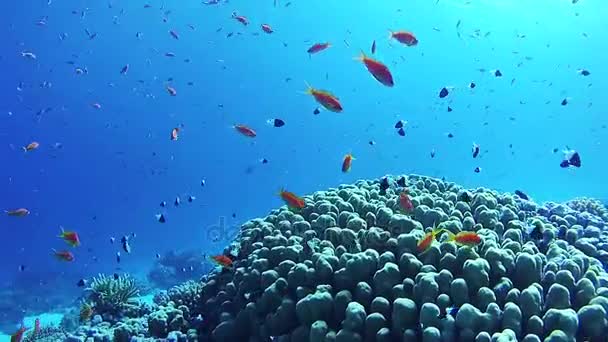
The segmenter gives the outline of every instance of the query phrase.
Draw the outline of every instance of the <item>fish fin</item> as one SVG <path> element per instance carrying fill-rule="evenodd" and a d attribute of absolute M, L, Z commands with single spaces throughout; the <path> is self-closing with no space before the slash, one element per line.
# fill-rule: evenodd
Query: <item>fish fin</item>
<path fill-rule="evenodd" d="M 306 89 L 303 93 L 307 95 L 312 95 L 314 90 L 314 88 L 306 81 L 304 81 L 306 88 Z"/>
<path fill-rule="evenodd" d="M 23 146 L 22 148 L 24 153 L 28 152 L 27 149 L 27 147 Z"/>
<path fill-rule="evenodd" d="M 450 242 L 455 241 L 455 239 L 456 235 L 450 231 L 446 230 L 444 230 L 448 235 L 448 239 L 445 240 L 445 242 Z"/>
<path fill-rule="evenodd" d="M 389 40 L 393 39 L 394 35 L 394 31 L 393 31 L 390 29 L 388 29 L 389 37 L 388 35 L 388 40 Z"/>
<path fill-rule="evenodd" d="M 359 56 L 353 57 L 353 61 L 354 60 L 358 61 L 363 62 L 367 57 L 363 50 L 361 50 Z"/>

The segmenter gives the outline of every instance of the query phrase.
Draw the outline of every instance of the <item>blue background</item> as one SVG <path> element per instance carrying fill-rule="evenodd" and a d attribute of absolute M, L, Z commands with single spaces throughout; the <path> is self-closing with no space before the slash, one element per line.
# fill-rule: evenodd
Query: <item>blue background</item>
<path fill-rule="evenodd" d="M 75 299 L 81 292 L 74 285 L 79 278 L 116 270 L 115 253 L 120 249 L 108 239 L 135 232 L 132 255 L 122 256 L 121 270 L 144 276 L 157 254 L 173 249 L 199 248 L 210 253 L 219 253 L 228 241 L 210 242 L 208 231 L 224 217 L 227 231 L 282 204 L 276 193 L 282 187 L 302 195 L 364 178 L 373 178 L 392 173 L 416 173 L 445 178 L 468 187 L 484 186 L 510 192 L 520 188 L 538 201 L 561 201 L 580 196 L 607 197 L 605 180 L 607 132 L 606 96 L 607 7 L 600 0 L 562 1 L 401 1 L 292 1 L 291 5 L 274 7 L 272 0 L 252 1 L 232 0 L 217 6 L 202 6 L 199 1 L 164 1 L 149 1 L 149 10 L 139 1 L 71 1 L 1 1 L 0 164 L 0 209 L 28 208 L 32 214 L 24 218 L 1 216 L 0 284 L 5 288 L 25 286 Z M 363 49 L 367 54 L 373 39 L 378 45 L 375 57 L 387 64 L 395 77 L 395 88 L 386 88 L 372 78 L 361 63 L 353 60 Z M 60 263 L 51 256 L 51 249 L 67 247 L 57 236 L 60 225 L 79 232 L 82 241 L 73 263 Z M 338 95 L 345 111 L 312 115 L 317 103 L 304 92 L 305 82 Z M 414 31 L 420 44 L 409 48 L 388 39 L 388 29 Z M 581 153 L 583 168 L 561 169 L 559 165 L 566 144 Z M 254 140 L 237 134 L 231 126 L 237 123 L 249 125 L 259 133 Z M 309 58 L 306 49 L 315 42 L 331 42 L 333 47 Z M 356 156 L 350 174 L 340 173 L 340 163 L 347 152 Z M 398 119 L 408 120 L 405 138 L 397 135 L 393 126 Z M 231 18 L 232 10 L 250 18 L 247 28 Z M 287 125 L 276 129 L 265 122 L 271 118 L 282 118 Z M 184 125 L 178 141 L 169 140 L 171 128 Z M 20 149 L 32 141 L 41 142 L 38 150 L 25 153 Z M 437 98 L 443 86 L 456 87 L 446 99 Z M 482 147 L 479 159 L 470 157 L 473 141 Z M 260 30 L 261 23 L 269 23 L 276 32 L 268 36 Z M 160 225 L 153 216 L 165 212 L 168 223 Z M 34 51 L 37 60 L 22 58 L 21 51 Z M 164 88 L 169 84 L 179 92 L 174 98 Z M 592 72 L 588 78 L 576 73 L 582 67 Z M 178 194 L 183 204 L 176 209 L 171 204 Z M 88 74 L 76 75 L 75 67 L 87 68 Z M 127 76 L 119 73 L 125 64 L 131 65 Z M 492 69 L 501 69 L 503 78 L 493 77 Z M 35 25 L 43 16 L 48 16 L 46 26 Z M 168 30 L 178 31 L 180 40 L 172 39 Z M 158 204 L 164 199 L 170 206 L 164 212 Z M 192 204 L 185 200 L 190 193 L 198 198 Z M 84 29 L 98 35 L 90 41 Z M 53 83 L 49 89 L 38 86 L 45 81 Z M 478 85 L 474 90 L 466 87 L 472 80 Z M 26 265 L 26 272 L 18 272 L 18 265 Z M 29 301 L 15 298 L 15 306 Z M 44 108 L 53 109 L 41 115 L 35 114 Z M 568 106 L 559 105 L 568 96 Z"/>

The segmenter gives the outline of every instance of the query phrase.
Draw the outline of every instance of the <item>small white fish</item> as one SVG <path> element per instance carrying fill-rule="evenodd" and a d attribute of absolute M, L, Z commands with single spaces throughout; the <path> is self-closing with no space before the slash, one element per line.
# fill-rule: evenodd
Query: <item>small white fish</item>
<path fill-rule="evenodd" d="M 36 53 L 35 55 L 33 52 L 26 51 L 22 51 L 24 52 L 21 52 L 22 57 L 35 60 L 37 59 Z"/>

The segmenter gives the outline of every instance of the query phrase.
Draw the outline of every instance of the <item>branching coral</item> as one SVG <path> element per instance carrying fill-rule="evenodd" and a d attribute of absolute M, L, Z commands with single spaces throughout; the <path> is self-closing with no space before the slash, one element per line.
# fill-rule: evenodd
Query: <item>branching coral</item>
<path fill-rule="evenodd" d="M 123 275 L 116 278 L 101 274 L 97 277 L 93 278 L 91 285 L 88 289 L 90 293 L 88 301 L 94 304 L 94 313 L 104 316 L 108 314 L 113 315 L 120 315 L 132 305 L 131 300 L 139 294 L 139 289 L 134 279 L 128 275 Z"/>

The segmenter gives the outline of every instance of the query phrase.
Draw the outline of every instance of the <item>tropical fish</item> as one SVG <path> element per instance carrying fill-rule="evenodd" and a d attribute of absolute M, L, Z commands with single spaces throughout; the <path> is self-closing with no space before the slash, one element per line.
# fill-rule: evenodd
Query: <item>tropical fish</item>
<path fill-rule="evenodd" d="M 9 210 L 5 210 L 5 213 L 9 216 L 18 217 L 22 217 L 26 216 L 30 214 L 30 212 L 28 209 L 22 208 L 18 208 L 20 209 Z"/>
<path fill-rule="evenodd" d="M 581 159 L 578 151 L 568 149 L 563 151 L 564 155 L 564 158 L 560 164 L 560 167 L 565 168 L 572 166 L 579 168 L 581 167 Z"/>
<path fill-rule="evenodd" d="M 341 169 L 343 173 L 349 172 L 352 166 L 352 161 L 355 160 L 355 159 L 351 153 L 348 154 L 344 156 Z"/>
<path fill-rule="evenodd" d="M 394 83 L 392 75 L 390 71 L 387 66 L 377 60 L 368 57 L 361 51 L 361 55 L 356 59 L 364 63 L 367 69 L 377 81 L 388 87 L 393 87 Z"/>
<path fill-rule="evenodd" d="M 238 132 L 245 136 L 250 137 L 252 138 L 257 136 L 257 133 L 251 128 L 247 126 L 241 124 L 237 124 L 233 126 Z"/>
<path fill-rule="evenodd" d="M 262 30 L 266 33 L 270 34 L 274 32 L 271 26 L 267 24 L 262 24 L 261 27 Z"/>
<path fill-rule="evenodd" d="M 171 140 L 174 141 L 178 140 L 179 136 L 179 131 L 181 130 L 177 127 L 172 129 L 170 137 Z"/>
<path fill-rule="evenodd" d="M 475 158 L 479 155 L 480 150 L 480 146 L 478 144 L 474 143 L 473 142 L 472 153 L 472 157 Z"/>
<path fill-rule="evenodd" d="M 448 238 L 445 242 L 450 242 L 452 241 L 459 245 L 471 247 L 475 247 L 482 241 L 480 236 L 476 232 L 468 231 L 462 231 L 456 234 L 454 234 L 448 231 Z"/>
<path fill-rule="evenodd" d="M 434 226 L 432 230 L 425 235 L 417 244 L 417 250 L 419 253 L 424 252 L 430 247 L 435 240 L 436 236 L 440 234 L 440 233 L 445 230 L 441 229 L 438 229 Z"/>
<path fill-rule="evenodd" d="M 92 103 L 91 106 L 96 109 L 101 109 L 102 107 L 100 103 L 94 102 L 96 103 Z"/>
<path fill-rule="evenodd" d="M 406 188 L 400 193 L 399 200 L 400 206 L 403 210 L 407 212 L 411 212 L 414 208 L 413 204 L 408 194 L 408 189 Z"/>
<path fill-rule="evenodd" d="M 176 96 L 177 94 L 177 93 L 176 89 L 170 86 L 166 86 L 166 89 L 170 96 Z"/>
<path fill-rule="evenodd" d="M 38 142 L 34 141 L 25 146 L 21 148 L 25 151 L 23 152 L 28 152 L 34 150 L 35 150 L 41 145 Z"/>
<path fill-rule="evenodd" d="M 238 15 L 235 13 L 233 13 L 232 15 L 232 19 L 233 18 L 242 24 L 246 26 L 250 23 L 249 22 L 248 19 L 244 16 Z"/>
<path fill-rule="evenodd" d="M 529 196 L 523 192 L 519 190 L 515 190 L 515 192 L 514 193 L 519 197 L 524 200 L 529 200 Z"/>
<path fill-rule="evenodd" d="M 417 39 L 414 35 L 413 33 L 406 31 L 400 31 L 392 32 L 394 31 L 389 31 L 390 35 L 389 34 L 389 39 L 391 38 L 396 40 L 399 42 L 408 46 L 414 46 L 418 44 L 418 40 Z"/>
<path fill-rule="evenodd" d="M 213 256 L 210 256 L 209 259 L 215 264 L 222 267 L 227 268 L 231 268 L 233 264 L 233 262 L 231 258 L 227 256 L 223 255 L 217 255 Z"/>
<path fill-rule="evenodd" d="M 326 43 L 316 43 L 311 46 L 307 51 L 310 55 L 315 54 L 324 50 L 332 46 L 331 45 L 329 42 L 324 42 Z"/>
<path fill-rule="evenodd" d="M 308 89 L 306 90 L 306 94 L 312 95 L 316 101 L 320 104 L 326 109 L 330 111 L 338 113 L 342 111 L 343 108 L 339 100 L 336 96 L 329 92 L 324 90 L 316 89 L 308 85 Z"/>
<path fill-rule="evenodd" d="M 75 259 L 74 255 L 69 251 L 66 250 L 62 251 L 57 251 L 54 249 L 53 248 L 53 253 L 56 258 L 61 261 L 70 262 L 74 261 Z"/>
<path fill-rule="evenodd" d="M 286 189 L 281 189 L 279 193 L 279 195 L 284 202 L 291 208 L 295 209 L 299 209 L 304 208 L 305 204 L 305 203 L 304 199 L 291 192 L 284 190 Z"/>
<path fill-rule="evenodd" d="M 169 33 L 174 39 L 179 40 L 179 34 L 174 30 L 170 30 Z"/>
<path fill-rule="evenodd" d="M 80 242 L 79 237 L 77 233 L 73 231 L 65 231 L 63 227 L 59 227 L 61 228 L 61 234 L 57 237 L 61 238 L 68 244 L 72 247 L 76 247 L 80 245 Z"/>

